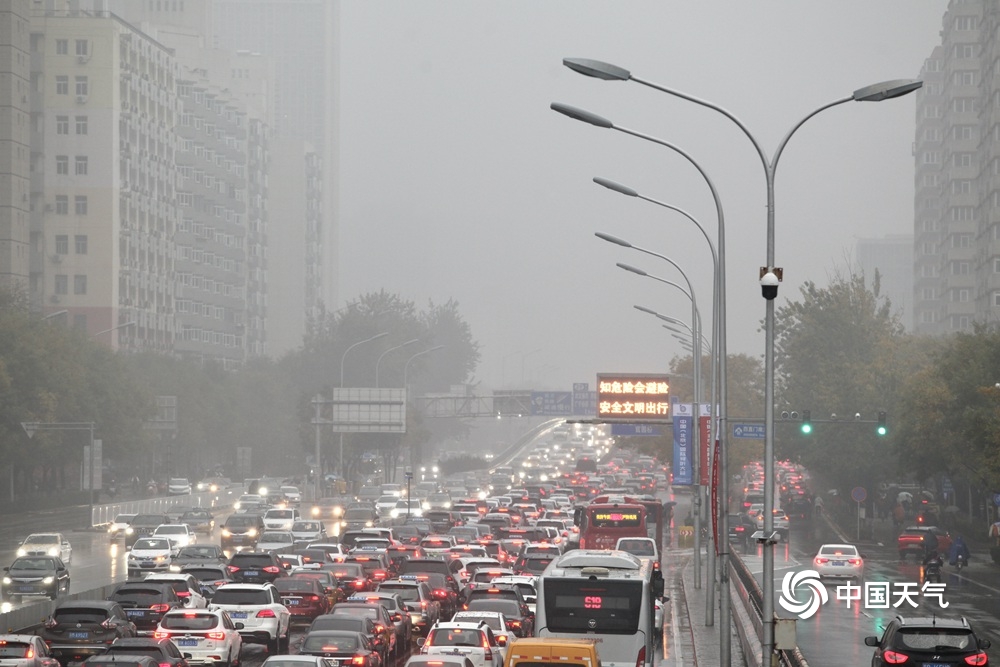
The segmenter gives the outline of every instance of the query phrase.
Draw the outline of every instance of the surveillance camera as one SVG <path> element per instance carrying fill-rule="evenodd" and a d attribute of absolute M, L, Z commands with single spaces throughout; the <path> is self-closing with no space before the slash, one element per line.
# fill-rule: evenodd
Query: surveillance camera
<path fill-rule="evenodd" d="M 861 419 L 861 414 L 859 413 L 855 413 L 854 418 L 857 422 L 858 421 Z"/>
<path fill-rule="evenodd" d="M 774 300 L 778 293 L 778 289 L 780 281 L 777 275 L 772 271 L 768 271 L 760 278 L 760 284 L 763 298 L 767 300 Z"/>
<path fill-rule="evenodd" d="M 838 418 L 837 417 L 836 413 L 831 413 L 830 418 L 833 422 L 834 421 Z"/>

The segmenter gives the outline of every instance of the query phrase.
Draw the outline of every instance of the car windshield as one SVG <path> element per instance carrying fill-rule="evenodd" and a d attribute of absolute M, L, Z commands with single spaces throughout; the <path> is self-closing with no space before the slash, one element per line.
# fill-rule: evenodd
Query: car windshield
<path fill-rule="evenodd" d="M 160 622 L 161 627 L 168 630 L 183 630 L 202 631 L 211 629 L 216 627 L 219 623 L 218 617 L 214 614 L 191 612 L 185 612 L 178 614 L 168 614 L 164 615 Z"/>
<path fill-rule="evenodd" d="M 55 569 L 55 564 L 52 558 L 17 558 L 9 568 L 13 570 L 50 570 Z"/>
<path fill-rule="evenodd" d="M 379 592 L 390 592 L 399 595 L 400 598 L 405 601 L 420 601 L 419 589 L 415 586 L 411 586 L 401 585 L 403 586 L 387 585 L 379 585 Z"/>
<path fill-rule="evenodd" d="M 293 510 L 283 510 L 279 509 L 277 510 L 269 510 L 266 514 L 267 519 L 288 519 L 293 517 Z"/>
<path fill-rule="evenodd" d="M 517 618 L 521 615 L 518 603 L 512 600 L 494 599 L 478 599 L 468 602 L 467 606 L 469 611 L 490 611 L 499 612 L 510 618 Z"/>
<path fill-rule="evenodd" d="M 83 624 L 98 624 L 103 622 L 108 619 L 108 612 L 100 608 L 70 607 L 56 609 L 53 614 L 53 618 L 60 624 L 66 625 Z"/>
<path fill-rule="evenodd" d="M 170 544 L 167 539 L 151 539 L 147 538 L 137 540 L 133 546 L 133 551 L 138 550 L 170 550 Z"/>
<path fill-rule="evenodd" d="M 187 533 L 186 526 L 180 524 L 175 525 L 170 525 L 158 527 L 155 532 L 160 535 L 185 534 Z"/>
<path fill-rule="evenodd" d="M 58 544 L 59 540 L 58 536 L 52 535 L 30 535 L 25 539 L 24 544 Z"/>
<path fill-rule="evenodd" d="M 940 652 L 959 651 L 968 649 L 972 644 L 973 635 L 967 630 L 959 629 L 952 631 L 940 628 L 931 628 L 917 629 L 901 629 L 897 634 L 900 647 L 916 650 Z"/>
<path fill-rule="evenodd" d="M 207 558 L 217 558 L 219 554 L 215 546 L 189 546 L 181 549 L 179 552 L 179 557 Z"/>
<path fill-rule="evenodd" d="M 467 622 L 478 623 L 484 620 L 493 630 L 501 630 L 500 616 L 492 614 L 479 614 L 468 612 L 459 612 L 453 617 L 453 621 L 458 622 Z"/>
<path fill-rule="evenodd" d="M 434 647 L 443 646 L 457 646 L 476 647 L 482 645 L 481 631 L 473 629 L 458 629 L 440 628 L 433 631 L 430 638 L 427 643 Z"/>
<path fill-rule="evenodd" d="M 638 539 L 636 540 L 621 540 L 618 545 L 618 548 L 637 556 L 655 556 L 655 547 L 654 543 L 648 540 Z"/>
<path fill-rule="evenodd" d="M 372 514 L 370 510 L 359 508 L 345 510 L 345 520 L 366 520 L 370 519 Z"/>
<path fill-rule="evenodd" d="M 141 606 L 143 602 L 148 606 L 156 602 L 161 601 L 163 594 L 161 590 L 155 588 L 131 587 L 122 587 L 113 593 L 111 598 L 119 602 L 127 601 L 136 603 Z"/>
<path fill-rule="evenodd" d="M 213 604 L 226 605 L 240 605 L 261 606 L 269 604 L 270 600 L 267 591 L 263 590 L 232 588 L 230 584 L 219 588 L 216 592 L 212 600 Z"/>
<path fill-rule="evenodd" d="M 835 546 L 825 546 L 821 547 L 820 552 L 821 555 L 834 556 L 857 556 L 858 553 L 855 547 L 847 545 L 839 545 Z"/>
<path fill-rule="evenodd" d="M 310 521 L 298 521 L 293 524 L 292 529 L 293 532 L 319 532 L 321 528 L 320 524 L 318 522 Z"/>
<path fill-rule="evenodd" d="M 183 572 L 191 575 L 196 579 L 202 582 L 212 582 L 225 579 L 225 574 L 221 569 L 213 568 L 184 568 Z"/>
<path fill-rule="evenodd" d="M 0 658 L 9 658 L 24 659 L 33 657 L 29 653 L 31 646 L 28 642 L 9 641 L 0 644 Z"/>
<path fill-rule="evenodd" d="M 300 650 L 304 652 L 318 652 L 327 653 L 354 652 L 361 648 L 356 634 L 345 633 L 341 634 L 311 633 L 306 636 Z"/>

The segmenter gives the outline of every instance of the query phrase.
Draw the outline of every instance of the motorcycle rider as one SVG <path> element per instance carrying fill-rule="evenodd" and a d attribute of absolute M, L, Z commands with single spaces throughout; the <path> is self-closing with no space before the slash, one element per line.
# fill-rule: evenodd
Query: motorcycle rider
<path fill-rule="evenodd" d="M 933 560 L 939 559 L 938 548 L 938 541 L 937 537 L 932 531 L 928 530 L 923 535 L 924 556 L 923 563 L 925 566 Z"/>
<path fill-rule="evenodd" d="M 958 534 L 955 538 L 949 550 L 949 564 L 953 566 L 957 563 L 960 556 L 963 558 L 965 563 L 968 563 L 970 556 L 969 548 L 962 537 Z"/>

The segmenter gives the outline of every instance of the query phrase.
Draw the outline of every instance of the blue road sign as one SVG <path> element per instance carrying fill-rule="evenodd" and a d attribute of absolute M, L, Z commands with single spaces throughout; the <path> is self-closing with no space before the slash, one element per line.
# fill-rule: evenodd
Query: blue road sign
<path fill-rule="evenodd" d="M 551 416 L 572 415 L 573 397 L 572 392 L 531 392 L 531 414 L 541 416 Z"/>
<path fill-rule="evenodd" d="M 646 424 L 629 424 L 623 423 L 621 424 L 615 423 L 611 425 L 611 434 L 615 436 L 659 436 L 663 434 L 660 425 Z"/>
<path fill-rule="evenodd" d="M 573 404 L 572 411 L 572 415 L 579 415 L 596 416 L 597 412 L 597 391 L 584 391 L 580 392 L 573 392 L 572 397 Z"/>
<path fill-rule="evenodd" d="M 747 439 L 765 439 L 765 424 L 740 423 L 733 423 L 733 437 Z"/>

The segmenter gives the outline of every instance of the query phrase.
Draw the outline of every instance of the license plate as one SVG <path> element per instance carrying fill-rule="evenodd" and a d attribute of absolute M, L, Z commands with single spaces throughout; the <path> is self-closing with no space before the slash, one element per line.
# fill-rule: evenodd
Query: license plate
<path fill-rule="evenodd" d="M 296 606 L 300 604 L 300 600 L 298 599 L 286 599 L 283 601 L 286 606 Z"/>
<path fill-rule="evenodd" d="M 247 577 L 256 577 L 260 575 L 259 571 L 255 571 L 248 570 L 244 571 L 244 576 Z"/>
<path fill-rule="evenodd" d="M 947 667 L 949 666 L 945 663 L 922 663 L 921 667 Z"/>
<path fill-rule="evenodd" d="M 197 646 L 198 640 L 193 638 L 189 639 L 185 638 L 180 638 L 178 641 L 178 645 L 184 647 L 188 647 Z"/>
<path fill-rule="evenodd" d="M 845 561 L 833 561 L 830 563 L 834 566 L 843 566 L 846 564 Z"/>
<path fill-rule="evenodd" d="M 68 634 L 68 638 L 73 639 L 89 639 L 89 632 L 83 631 L 70 631 L 66 634 Z"/>
<path fill-rule="evenodd" d="M 26 592 L 30 591 L 34 591 L 35 587 L 30 585 L 20 585 L 22 586 L 18 586 L 18 590 Z"/>
<path fill-rule="evenodd" d="M 231 618 L 236 619 L 246 619 L 248 616 L 247 612 L 242 612 L 236 611 L 230 613 Z"/>
<path fill-rule="evenodd" d="M 136 617 L 141 617 L 145 615 L 145 610 L 139 609 L 126 609 L 126 614 L 129 618 Z"/>

